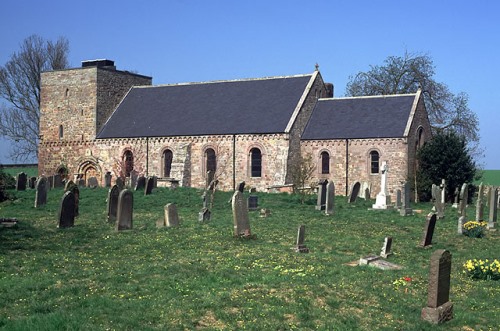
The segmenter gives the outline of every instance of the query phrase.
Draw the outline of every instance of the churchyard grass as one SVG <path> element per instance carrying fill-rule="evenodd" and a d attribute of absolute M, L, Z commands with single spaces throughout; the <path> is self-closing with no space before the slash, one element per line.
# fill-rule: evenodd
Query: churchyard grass
<path fill-rule="evenodd" d="M 250 213 L 251 230 L 257 239 L 233 238 L 233 225 L 229 192 L 216 192 L 211 221 L 204 224 L 197 220 L 202 204 L 200 190 L 181 188 L 176 190 L 155 189 L 152 195 L 134 192 L 133 229 L 118 232 L 106 220 L 106 188 L 81 188 L 79 214 L 73 228 L 57 229 L 57 214 L 63 189 L 49 190 L 48 204 L 37 209 L 33 207 L 35 191 L 11 192 L 17 199 L 0 204 L 0 217 L 19 219 L 17 227 L 0 229 L 0 330 L 7 330 L 236 330 L 434 330 L 435 326 L 420 320 L 420 312 L 427 302 L 427 285 L 430 255 L 437 249 L 448 249 L 452 255 L 451 291 L 450 298 L 454 305 L 454 319 L 446 323 L 446 330 L 499 330 L 500 323 L 500 281 L 473 280 L 464 273 L 463 264 L 470 259 L 498 259 L 500 231 L 487 232 L 484 238 L 471 238 L 456 234 L 458 214 L 447 204 L 445 220 L 438 220 L 430 250 L 419 247 L 426 216 L 432 204 L 413 204 L 412 208 L 423 212 L 404 217 L 391 210 L 368 210 L 374 202 L 361 200 L 347 205 L 345 197 L 336 196 L 334 215 L 327 216 L 314 208 L 315 195 L 300 205 L 298 196 L 257 193 L 260 207 L 271 209 L 270 217 L 260 219 L 258 211 Z M 366 266 L 351 266 L 347 264 L 369 254 L 379 254 L 386 236 L 393 236 L 392 253 L 388 260 L 401 266 L 402 270 L 382 270 Z M 156 229 L 156 220 L 164 217 L 164 205 L 176 202 L 181 226 Z M 297 230 L 300 224 L 306 225 L 305 243 L 311 253 L 294 253 Z M 394 282 L 407 277 L 412 279 L 403 286 L 395 287 Z M 467 215 L 475 215 L 472 204 Z"/>
<path fill-rule="evenodd" d="M 4 167 L 3 169 L 5 173 L 9 174 L 14 177 L 16 177 L 19 173 L 23 172 L 27 174 L 28 178 L 31 177 L 36 177 L 38 174 L 38 170 L 37 166 L 33 167 Z"/>

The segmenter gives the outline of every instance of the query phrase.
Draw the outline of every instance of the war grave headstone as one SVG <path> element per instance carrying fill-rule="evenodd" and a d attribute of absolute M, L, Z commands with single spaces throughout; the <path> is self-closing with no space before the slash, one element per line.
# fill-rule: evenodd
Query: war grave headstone
<path fill-rule="evenodd" d="M 498 193 L 498 188 L 492 187 L 489 189 L 491 190 L 489 202 L 489 215 L 488 220 L 487 229 L 492 230 L 494 230 L 497 222 L 497 214 L 498 208 L 497 203 L 499 194 Z"/>
<path fill-rule="evenodd" d="M 298 229 L 297 239 L 296 244 L 294 248 L 295 252 L 303 253 L 307 253 L 310 251 L 309 250 L 304 243 L 305 239 L 305 225 L 301 225 Z"/>
<path fill-rule="evenodd" d="M 152 192 L 154 185 L 154 181 L 153 177 L 147 177 L 144 189 L 144 195 L 150 195 Z"/>
<path fill-rule="evenodd" d="M 436 213 L 430 213 L 427 217 L 424 229 L 422 241 L 421 240 L 420 246 L 424 248 L 428 248 L 431 247 L 433 235 L 437 218 L 437 217 Z"/>
<path fill-rule="evenodd" d="M 60 206 L 58 216 L 58 228 L 68 228 L 74 226 L 75 212 L 75 199 L 74 194 L 70 191 L 66 191 L 61 199 Z"/>
<path fill-rule="evenodd" d="M 122 230 L 132 229 L 133 221 L 133 193 L 129 190 L 125 189 L 120 192 L 118 199 L 117 209 L 116 224 L 115 228 L 117 231 Z"/>
<path fill-rule="evenodd" d="M 146 178 L 143 176 L 139 176 L 137 179 L 137 181 L 135 187 L 135 191 L 144 190 L 146 186 Z"/>
<path fill-rule="evenodd" d="M 315 207 L 316 210 L 325 210 L 326 206 L 326 187 L 328 183 L 328 180 L 324 179 L 325 180 L 320 180 L 318 184 L 318 190 L 317 203 Z"/>
<path fill-rule="evenodd" d="M 42 176 L 43 177 L 39 177 L 36 183 L 35 190 L 36 190 L 35 195 L 35 203 L 34 207 L 37 208 L 42 205 L 45 205 L 47 202 L 47 187 L 48 183 L 46 178 Z"/>
<path fill-rule="evenodd" d="M 334 213 L 335 199 L 335 186 L 333 181 L 331 181 L 327 183 L 326 188 L 326 195 L 325 210 L 325 214 L 327 215 L 331 215 Z"/>
<path fill-rule="evenodd" d="M 385 237 L 383 247 L 382 247 L 380 256 L 384 258 L 386 258 L 393 254 L 391 251 L 392 245 L 392 237 Z"/>
<path fill-rule="evenodd" d="M 421 314 L 421 318 L 424 320 L 434 324 L 439 324 L 452 319 L 453 317 L 453 304 L 449 301 L 451 268 L 451 255 L 449 251 L 443 249 L 439 249 L 432 253 L 430 261 L 428 292 L 427 306 L 422 309 Z"/>
<path fill-rule="evenodd" d="M 116 220 L 117 215 L 117 211 L 118 199 L 120 191 L 121 191 L 119 187 L 115 184 L 110 188 L 108 192 L 107 205 L 107 221 L 110 223 L 114 223 Z"/>
<path fill-rule="evenodd" d="M 108 171 L 108 173 L 107 171 L 104 177 L 105 181 L 105 187 L 111 187 L 112 180 L 112 176 L 111 172 Z"/>
<path fill-rule="evenodd" d="M 410 205 L 410 184 L 406 181 L 403 185 L 402 191 L 403 195 L 402 204 L 400 211 L 400 215 L 403 216 L 408 216 L 413 214 L 413 211 Z"/>
<path fill-rule="evenodd" d="M 462 216 L 466 217 L 466 211 L 468 200 L 468 184 L 466 183 L 464 183 L 461 188 L 460 192 L 459 209 L 459 214 Z"/>
<path fill-rule="evenodd" d="M 238 190 L 233 193 L 232 199 L 232 208 L 234 228 L 234 237 L 251 237 L 252 235 L 250 229 L 250 225 L 248 212 L 247 207 L 243 200 L 242 192 Z"/>
<path fill-rule="evenodd" d="M 80 192 L 78 186 L 74 185 L 73 185 L 69 187 L 69 191 L 73 193 L 74 197 L 75 205 L 74 204 L 75 212 L 75 217 L 79 216 L 79 202 Z"/>
<path fill-rule="evenodd" d="M 165 223 L 167 227 L 171 227 L 178 226 L 179 224 L 179 218 L 176 205 L 175 203 L 169 203 L 164 207 L 165 213 Z"/>
<path fill-rule="evenodd" d="M 96 177 L 93 176 L 89 178 L 87 182 L 87 186 L 92 189 L 94 189 L 98 187 L 99 185 L 98 186 L 98 181 Z"/>
<path fill-rule="evenodd" d="M 376 203 L 372 205 L 372 209 L 387 209 L 388 207 L 387 183 L 387 181 L 388 167 L 387 162 L 384 161 L 382 164 L 381 171 L 381 188 L 379 193 L 377 194 L 376 199 Z"/>
<path fill-rule="evenodd" d="M 361 188 L 361 184 L 360 182 L 356 182 L 352 185 L 350 193 L 348 200 L 348 203 L 355 203 L 359 195 L 359 193 Z"/>
<path fill-rule="evenodd" d="M 16 191 L 22 191 L 26 190 L 27 184 L 27 177 L 26 173 L 22 172 L 20 174 L 19 172 L 16 178 Z"/>
<path fill-rule="evenodd" d="M 475 220 L 479 222 L 483 221 L 484 219 L 484 188 L 483 183 L 481 183 L 478 188 L 477 194 L 476 207 L 476 215 Z"/>
<path fill-rule="evenodd" d="M 35 189 L 37 177 L 30 177 L 28 181 L 28 187 L 31 189 Z"/>

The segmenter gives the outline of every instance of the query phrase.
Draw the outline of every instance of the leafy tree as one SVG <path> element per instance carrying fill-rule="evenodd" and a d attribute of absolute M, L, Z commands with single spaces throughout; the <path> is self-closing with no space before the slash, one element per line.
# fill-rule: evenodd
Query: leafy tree
<path fill-rule="evenodd" d="M 366 72 L 360 72 L 350 78 L 346 88 L 346 96 L 382 95 L 414 93 L 420 88 L 422 92 L 431 125 L 435 132 L 439 130 L 452 130 L 464 136 L 471 147 L 475 149 L 475 153 L 481 153 L 478 149 L 479 135 L 479 127 L 478 116 L 468 107 L 468 95 L 463 92 L 454 95 L 445 84 L 434 80 L 435 67 L 430 56 L 413 54 L 405 52 L 404 56 L 390 56 L 385 60 L 383 65 L 370 66 L 370 70 Z"/>
<path fill-rule="evenodd" d="M 37 150 L 39 126 L 40 86 L 40 72 L 68 68 L 69 41 L 61 36 L 56 42 L 48 41 L 37 35 L 31 35 L 22 42 L 19 51 L 11 55 L 10 59 L 4 66 L 0 67 L 0 97 L 6 100 L 8 104 L 2 104 L 0 110 L 0 134 L 12 141 L 14 147 L 10 156 L 15 160 L 25 160 L 37 156 Z"/>
<path fill-rule="evenodd" d="M 299 162 L 295 163 L 291 169 L 291 174 L 293 186 L 294 193 L 299 194 L 301 203 L 302 205 L 305 201 L 306 197 L 311 191 L 306 189 L 306 186 L 312 178 L 312 176 L 316 167 L 311 154 L 308 154 L 304 156 L 299 155 Z"/>
<path fill-rule="evenodd" d="M 418 165 L 417 176 L 417 182 L 420 201 L 430 201 L 431 197 L 431 188 L 432 184 L 440 184 L 442 179 L 446 179 L 447 187 L 446 201 L 452 201 L 455 187 L 461 187 L 463 183 L 471 183 L 477 172 L 477 167 L 470 154 L 464 137 L 450 130 L 440 130 L 434 135 L 433 139 L 423 145 L 419 150 L 417 154 Z"/>

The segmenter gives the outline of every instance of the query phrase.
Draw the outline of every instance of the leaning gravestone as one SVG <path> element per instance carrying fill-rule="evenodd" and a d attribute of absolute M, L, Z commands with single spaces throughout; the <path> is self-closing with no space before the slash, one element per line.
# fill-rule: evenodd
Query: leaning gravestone
<path fill-rule="evenodd" d="M 351 190 L 350 197 L 349 195 L 348 203 L 355 203 L 358 196 L 360 192 L 361 185 L 360 182 L 355 182 L 352 187 Z"/>
<path fill-rule="evenodd" d="M 59 220 L 58 228 L 66 228 L 74 226 L 75 212 L 75 199 L 74 194 L 70 191 L 66 191 L 61 200 L 60 205 L 58 216 L 58 222 Z"/>
<path fill-rule="evenodd" d="M 99 187 L 98 182 L 96 177 L 93 176 L 89 178 L 88 181 L 87 185 L 88 187 L 93 189 Z"/>
<path fill-rule="evenodd" d="M 420 246 L 426 248 L 431 247 L 433 235 L 437 218 L 436 214 L 434 213 L 430 213 L 427 217 L 422 240 L 420 244 Z"/>
<path fill-rule="evenodd" d="M 109 223 L 113 223 L 116 221 L 117 211 L 118 199 L 120 191 L 120 189 L 118 185 L 114 185 L 110 188 L 108 192 L 107 207 L 107 220 Z"/>
<path fill-rule="evenodd" d="M 22 191 L 26 190 L 27 184 L 27 177 L 26 173 L 22 172 L 17 175 L 16 186 L 16 191 Z"/>
<path fill-rule="evenodd" d="M 386 258 L 392 255 L 391 249 L 392 245 L 392 237 L 385 237 L 383 247 L 382 247 L 380 256 L 384 258 Z"/>
<path fill-rule="evenodd" d="M 139 176 L 141 177 L 138 177 L 135 187 L 135 191 L 137 191 L 145 189 L 146 185 L 146 178 L 143 176 Z"/>
<path fill-rule="evenodd" d="M 35 190 L 36 188 L 35 199 L 35 206 L 33 207 L 37 208 L 42 205 L 45 205 L 47 202 L 47 192 L 48 186 L 47 188 L 48 183 L 46 178 L 42 176 L 43 177 L 39 177 L 36 183 Z"/>
<path fill-rule="evenodd" d="M 326 187 L 326 195 L 325 212 L 327 215 L 331 215 L 334 213 L 335 197 L 335 186 L 332 180 L 330 183 L 329 181 Z"/>
<path fill-rule="evenodd" d="M 491 230 L 495 228 L 495 224 L 497 223 L 497 212 L 498 208 L 497 204 L 498 198 L 498 188 L 492 187 L 489 202 L 489 214 L 487 228 Z"/>
<path fill-rule="evenodd" d="M 318 192 L 317 203 L 315 207 L 316 210 L 325 210 L 326 206 L 326 187 L 328 183 L 328 180 L 324 179 L 325 180 L 320 180 L 318 184 Z"/>
<path fill-rule="evenodd" d="M 307 253 L 310 251 L 309 250 L 304 243 L 305 239 L 305 225 L 301 225 L 300 227 L 299 225 L 298 231 L 296 245 L 294 248 L 295 252 L 303 253 Z"/>
<path fill-rule="evenodd" d="M 243 200 L 242 193 L 238 190 L 233 193 L 232 199 L 232 207 L 234 227 L 234 237 L 250 237 L 251 235 L 250 227 L 249 218 L 247 207 Z"/>
<path fill-rule="evenodd" d="M 133 213 L 133 193 L 129 190 L 125 189 L 120 192 L 118 199 L 117 212 L 116 226 L 115 228 L 117 231 L 122 230 L 132 229 Z"/>
<path fill-rule="evenodd" d="M 171 227 L 178 226 L 179 224 L 179 218 L 177 210 L 176 204 L 172 203 L 168 203 L 164 208 L 165 218 L 165 223 L 167 227 Z"/>
<path fill-rule="evenodd" d="M 427 307 L 424 307 L 421 312 L 421 318 L 426 321 L 436 324 L 440 324 L 453 318 L 453 304 L 449 301 L 451 266 L 451 255 L 447 250 L 439 249 L 434 252 L 431 256 L 430 265 L 429 277 L 428 294 Z"/>
<path fill-rule="evenodd" d="M 246 184 L 244 180 L 243 182 L 239 183 L 238 188 L 238 192 L 239 190 L 242 194 L 244 192 L 245 184 Z"/>
<path fill-rule="evenodd" d="M 146 180 L 145 186 L 144 189 L 144 195 L 149 195 L 151 194 L 154 187 L 154 181 L 153 177 L 148 177 Z"/>

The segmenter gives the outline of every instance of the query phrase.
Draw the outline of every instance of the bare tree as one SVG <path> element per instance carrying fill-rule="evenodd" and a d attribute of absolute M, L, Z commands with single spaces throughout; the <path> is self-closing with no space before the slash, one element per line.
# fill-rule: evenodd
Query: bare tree
<path fill-rule="evenodd" d="M 0 108 L 0 134 L 12 141 L 15 147 L 9 155 L 15 160 L 26 160 L 37 156 L 40 110 L 40 72 L 68 68 L 69 41 L 61 36 L 56 42 L 48 41 L 37 35 L 31 35 L 22 42 L 19 51 L 11 55 L 10 59 L 4 66 L 0 67 L 0 96 L 9 104 L 2 104 Z"/>

